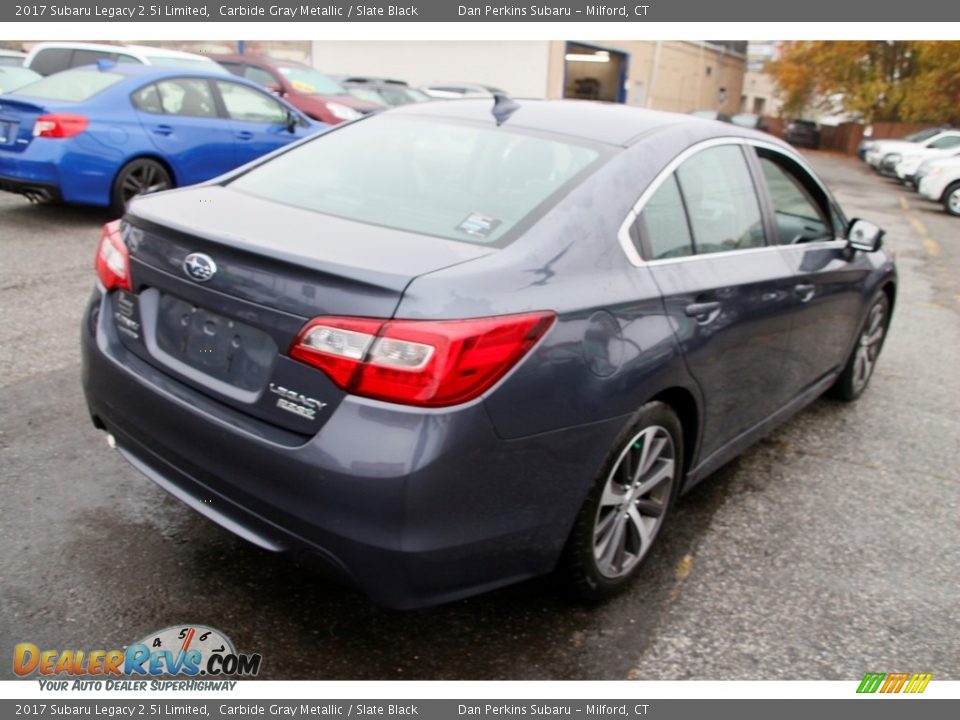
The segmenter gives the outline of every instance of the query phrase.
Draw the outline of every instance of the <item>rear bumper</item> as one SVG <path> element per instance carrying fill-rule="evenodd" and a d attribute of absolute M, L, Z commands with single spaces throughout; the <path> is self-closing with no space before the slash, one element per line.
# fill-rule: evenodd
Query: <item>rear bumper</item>
<path fill-rule="evenodd" d="M 82 330 L 83 384 L 91 415 L 116 437 L 119 451 L 142 472 L 190 506 L 244 538 L 273 551 L 306 550 L 319 554 L 342 575 L 382 605 L 406 609 L 454 600 L 550 571 L 555 565 L 589 485 L 625 420 L 618 419 L 507 442 L 496 435 L 481 402 L 446 411 L 425 411 L 347 397 L 314 437 L 297 436 L 242 416 L 166 376 L 124 349 L 112 324 L 110 299 L 97 293 L 85 317 Z"/>
<path fill-rule="evenodd" d="M 59 186 L 52 183 L 28 179 L 24 179 L 0 175 L 0 191 L 10 192 L 20 194 L 34 200 L 61 201 L 62 197 Z"/>

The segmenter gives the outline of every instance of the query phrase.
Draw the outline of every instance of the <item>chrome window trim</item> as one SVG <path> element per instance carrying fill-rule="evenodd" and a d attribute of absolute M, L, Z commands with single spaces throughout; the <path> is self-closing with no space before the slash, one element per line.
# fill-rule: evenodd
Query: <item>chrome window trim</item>
<path fill-rule="evenodd" d="M 802 156 L 776 144 L 757 139 L 731 136 L 724 136 L 701 141 L 688 147 L 671 160 L 650 183 L 637 200 L 621 224 L 617 236 L 620 245 L 630 263 L 637 267 L 685 262 L 734 255 L 750 254 L 793 247 L 814 248 L 846 247 L 846 241 L 837 239 L 811 242 L 800 245 L 766 245 L 762 247 L 649 260 L 644 260 L 630 235 L 630 230 L 651 197 L 660 187 L 685 161 L 702 151 L 714 147 L 730 145 L 760 147 L 780 154 L 794 162 L 810 175 L 827 199 L 833 201 L 833 196 Z"/>

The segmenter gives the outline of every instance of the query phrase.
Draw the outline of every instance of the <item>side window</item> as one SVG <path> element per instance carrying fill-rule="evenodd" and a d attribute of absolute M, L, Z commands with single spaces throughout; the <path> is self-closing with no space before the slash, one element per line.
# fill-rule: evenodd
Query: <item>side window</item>
<path fill-rule="evenodd" d="M 184 78 L 180 79 L 167 80 L 157 83 L 157 87 L 164 113 L 174 115 L 211 118 L 217 116 L 216 107 L 210 88 L 205 80 Z"/>
<path fill-rule="evenodd" d="M 95 64 L 100 59 L 116 60 L 116 54 L 104 52 L 88 50 L 74 50 L 70 64 L 72 68 Z"/>
<path fill-rule="evenodd" d="M 272 74 L 260 68 L 252 66 L 246 66 L 243 74 L 245 78 L 265 87 L 271 85 L 278 85 L 277 81 Z"/>
<path fill-rule="evenodd" d="M 677 178 L 688 213 L 696 254 L 720 252 L 765 246 L 765 240 L 759 204 L 747 163 L 741 148 L 736 145 L 725 145 L 704 150 L 683 163 L 677 171 Z"/>
<path fill-rule="evenodd" d="M 265 94 L 244 86 L 230 82 L 217 81 L 217 85 L 230 118 L 243 121 L 273 124 L 285 124 L 287 119 L 287 110 L 284 106 Z"/>
<path fill-rule="evenodd" d="M 163 113 L 163 108 L 158 90 L 156 84 L 151 84 L 137 91 L 131 96 L 131 100 L 135 108 L 142 111 L 153 113 Z"/>
<path fill-rule="evenodd" d="M 827 215 L 819 202 L 814 196 L 816 185 L 801 168 L 797 167 L 786 158 L 768 154 L 761 153 L 759 161 L 774 208 L 779 244 L 792 244 L 832 238 L 834 234 L 833 221 Z"/>
<path fill-rule="evenodd" d="M 644 255 L 651 260 L 693 255 L 693 243 L 684 207 L 675 176 L 671 175 L 649 199 L 640 215 L 640 229 L 642 237 L 647 247 Z"/>
<path fill-rule="evenodd" d="M 948 149 L 960 146 L 960 136 L 947 136 L 930 143 L 929 147 L 935 149 Z"/>
<path fill-rule="evenodd" d="M 63 48 L 48 48 L 40 51 L 35 55 L 29 68 L 44 76 L 50 75 L 61 71 L 67 69 L 70 65 L 71 50 Z"/>

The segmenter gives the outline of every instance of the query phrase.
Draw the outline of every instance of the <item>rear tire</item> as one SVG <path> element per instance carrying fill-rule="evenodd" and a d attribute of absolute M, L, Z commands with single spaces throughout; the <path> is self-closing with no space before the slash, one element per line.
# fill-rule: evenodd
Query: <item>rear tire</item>
<path fill-rule="evenodd" d="M 946 189 L 943 196 L 943 203 L 945 211 L 949 214 L 955 216 L 960 216 L 960 182 L 955 182 Z"/>
<path fill-rule="evenodd" d="M 683 470 L 683 437 L 681 423 L 672 409 L 662 402 L 651 402 L 641 408 L 634 423 L 617 441 L 604 463 L 602 471 L 594 481 L 575 523 L 562 558 L 560 568 L 568 586 L 581 600 L 598 601 L 612 597 L 624 591 L 636 578 L 644 561 L 660 532 L 677 497 Z"/>
<path fill-rule="evenodd" d="M 116 176 L 111 193 L 111 210 L 120 216 L 125 212 L 127 204 L 136 196 L 168 189 L 173 187 L 173 182 L 170 174 L 164 165 L 157 161 L 150 158 L 137 158 L 124 165 Z"/>
<path fill-rule="evenodd" d="M 852 402 L 859 398 L 866 389 L 872 376 L 875 365 L 881 351 L 889 322 L 890 304 L 886 294 L 881 292 L 871 305 L 857 335 L 857 339 L 844 369 L 829 392 L 831 396 L 845 402 Z"/>

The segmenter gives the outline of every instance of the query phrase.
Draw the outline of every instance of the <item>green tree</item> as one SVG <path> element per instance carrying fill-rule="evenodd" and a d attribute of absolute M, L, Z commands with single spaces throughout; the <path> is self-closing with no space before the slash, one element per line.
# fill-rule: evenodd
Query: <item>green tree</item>
<path fill-rule="evenodd" d="M 934 41 L 806 41 L 785 43 L 778 59 L 768 64 L 766 71 L 773 76 L 780 88 L 784 102 L 783 114 L 798 115 L 823 103 L 825 98 L 838 99 L 843 109 L 864 121 L 953 122 L 960 120 L 960 42 Z"/>

